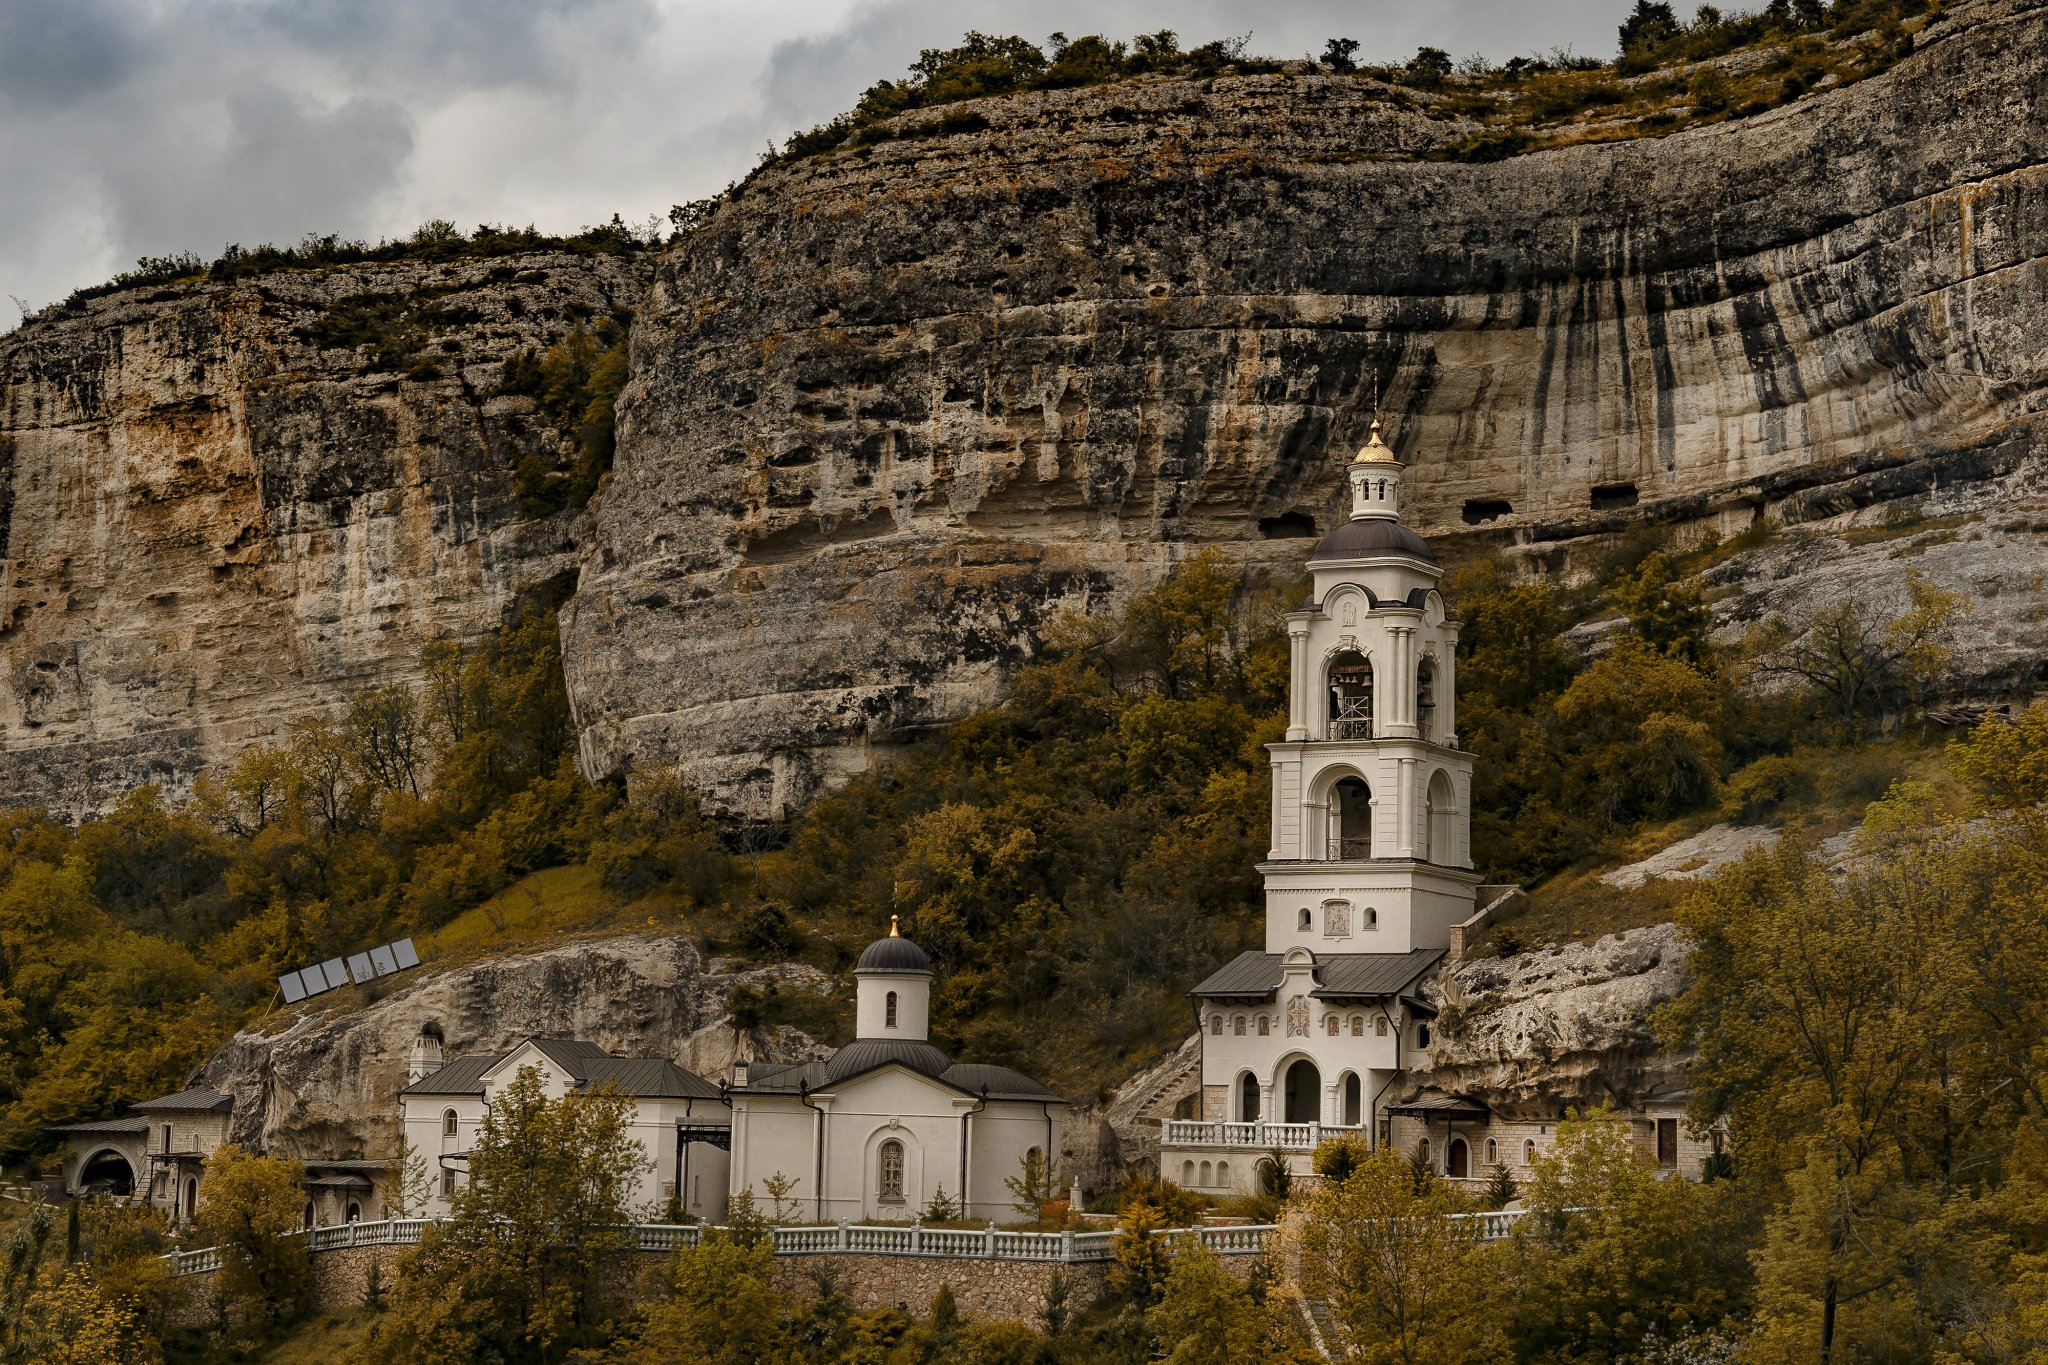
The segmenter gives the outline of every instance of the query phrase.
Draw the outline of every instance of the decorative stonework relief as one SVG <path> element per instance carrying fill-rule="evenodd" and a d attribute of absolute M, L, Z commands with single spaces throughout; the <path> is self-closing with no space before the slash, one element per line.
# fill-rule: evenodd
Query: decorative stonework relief
<path fill-rule="evenodd" d="M 1287 1007 L 1287 1037 L 1309 1037 L 1310 1027 L 1310 1013 L 1307 1001 L 1304 997 L 1298 995 L 1290 998 Z"/>

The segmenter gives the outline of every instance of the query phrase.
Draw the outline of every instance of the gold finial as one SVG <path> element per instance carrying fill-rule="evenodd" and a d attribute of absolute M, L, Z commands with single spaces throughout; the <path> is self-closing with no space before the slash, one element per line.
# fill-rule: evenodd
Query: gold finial
<path fill-rule="evenodd" d="M 891 919 L 891 924 L 889 936 L 892 938 L 900 937 L 898 922 L 898 916 L 892 914 Z"/>
<path fill-rule="evenodd" d="M 1354 464 L 1386 463 L 1397 464 L 1398 460 L 1384 443 L 1381 436 L 1381 423 L 1376 414 L 1372 422 L 1369 441 L 1358 452 L 1353 461 Z"/>

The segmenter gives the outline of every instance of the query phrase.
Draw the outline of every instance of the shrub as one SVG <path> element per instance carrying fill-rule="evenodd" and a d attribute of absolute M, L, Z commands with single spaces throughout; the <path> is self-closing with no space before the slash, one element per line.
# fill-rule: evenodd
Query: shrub
<path fill-rule="evenodd" d="M 1327 1181 L 1340 1183 L 1350 1177 L 1370 1155 L 1370 1147 L 1361 1137 L 1346 1135 L 1325 1140 L 1317 1148 L 1312 1158 L 1312 1167 L 1316 1175 Z"/>
<path fill-rule="evenodd" d="M 1755 820 L 1792 797 L 1810 792 L 1812 786 L 1811 775 L 1804 765 L 1791 757 L 1771 756 L 1755 761 L 1732 776 L 1723 787 L 1721 813 L 1730 820 Z"/>

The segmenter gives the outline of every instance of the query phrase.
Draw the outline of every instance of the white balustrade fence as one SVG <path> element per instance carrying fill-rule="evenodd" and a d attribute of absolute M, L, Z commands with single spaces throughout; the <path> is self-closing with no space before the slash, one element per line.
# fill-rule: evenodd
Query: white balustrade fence
<path fill-rule="evenodd" d="M 770 1228 L 777 1255 L 860 1254 L 1071 1263 L 1111 1259 L 1116 1232 L 1021 1232 L 997 1230 L 993 1225 L 978 1229 L 862 1225 L 843 1222 L 832 1226 Z M 312 1253 L 373 1246 L 407 1246 L 417 1244 L 431 1219 L 395 1219 L 321 1227 L 305 1232 Z M 1173 1242 L 1197 1239 L 1221 1256 L 1261 1254 L 1276 1228 L 1264 1225 L 1167 1230 L 1156 1234 Z M 699 1245 L 706 1232 L 724 1230 L 697 1225 L 640 1224 L 631 1228 L 638 1251 L 659 1253 Z M 217 1247 L 171 1253 L 163 1258 L 175 1276 L 220 1270 L 224 1254 Z"/>
<path fill-rule="evenodd" d="M 1345 1126 L 1316 1123 L 1296 1124 L 1257 1122 L 1228 1122 L 1189 1120 L 1172 1120 L 1165 1123 L 1162 1141 L 1165 1147 L 1225 1148 L 1296 1151 L 1312 1151 L 1327 1139 L 1344 1136 L 1368 1137 L 1366 1126 Z"/>

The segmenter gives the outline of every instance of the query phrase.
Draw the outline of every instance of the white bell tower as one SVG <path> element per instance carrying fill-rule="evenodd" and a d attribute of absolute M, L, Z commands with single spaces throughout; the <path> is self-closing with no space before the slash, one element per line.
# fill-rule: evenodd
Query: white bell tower
<path fill-rule="evenodd" d="M 1451 927 L 1472 915 L 1479 875 L 1472 870 L 1469 838 L 1472 759 L 1458 748 L 1455 706 L 1456 623 L 1448 619 L 1436 584 L 1443 572 L 1425 541 L 1398 521 L 1403 466 L 1383 443 L 1377 419 L 1369 441 L 1347 467 L 1352 515 L 1322 540 L 1311 557 L 1313 599 L 1287 617 L 1291 656 L 1290 717 L 1285 740 L 1272 745 L 1272 849 L 1261 867 L 1267 898 L 1266 952 L 1397 953 L 1448 946 Z"/>

